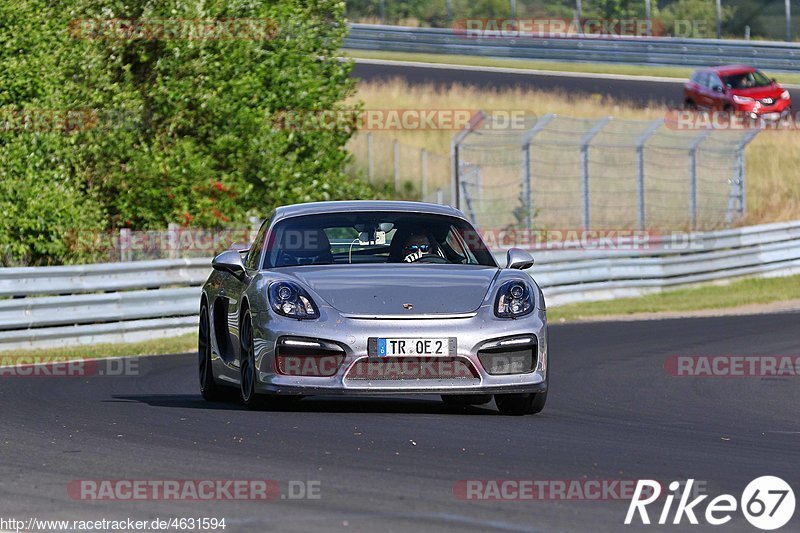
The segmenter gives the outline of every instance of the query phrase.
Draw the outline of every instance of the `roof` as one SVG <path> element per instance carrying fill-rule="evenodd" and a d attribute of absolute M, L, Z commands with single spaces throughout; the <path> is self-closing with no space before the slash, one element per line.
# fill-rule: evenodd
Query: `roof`
<path fill-rule="evenodd" d="M 452 216 L 467 219 L 461 211 L 450 206 L 422 202 L 371 200 L 356 200 L 354 201 L 333 201 L 304 203 L 278 207 L 275 213 L 276 219 L 294 216 L 331 213 L 362 212 L 378 211 L 389 212 L 397 212 L 420 213 Z"/>
<path fill-rule="evenodd" d="M 746 72 L 757 70 L 756 68 L 748 65 L 738 64 L 732 65 L 722 65 L 711 67 L 705 70 L 715 72 L 722 75 L 727 75 L 735 73 Z"/>

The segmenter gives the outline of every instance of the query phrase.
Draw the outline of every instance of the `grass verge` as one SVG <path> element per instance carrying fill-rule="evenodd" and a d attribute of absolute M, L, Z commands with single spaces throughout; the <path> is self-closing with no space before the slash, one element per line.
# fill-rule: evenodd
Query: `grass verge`
<path fill-rule="evenodd" d="M 677 82 L 686 80 L 695 69 L 694 67 L 673 67 L 625 64 L 614 64 L 583 62 L 565 62 L 538 60 L 496 58 L 479 56 L 393 52 L 386 52 L 350 49 L 343 52 L 345 56 L 358 59 L 376 59 L 458 65 L 509 68 L 576 73 L 607 74 L 630 76 L 645 76 L 675 78 Z M 775 76 L 781 83 L 792 84 L 800 84 L 800 74 L 782 72 Z"/>
<path fill-rule="evenodd" d="M 39 359 L 46 361 L 63 361 L 77 359 L 89 359 L 111 357 L 156 355 L 192 352 L 197 351 L 197 334 L 190 333 L 181 336 L 155 339 L 139 342 L 112 344 L 80 345 L 65 347 L 43 348 L 20 351 L 6 351 L 0 352 L 0 359 L 19 357 Z"/>
<path fill-rule="evenodd" d="M 691 288 L 675 290 L 636 298 L 624 298 L 607 301 L 571 304 L 548 309 L 548 317 L 551 321 L 572 320 L 592 317 L 628 315 L 643 313 L 682 312 L 741 308 L 745 306 L 793 300 L 800 300 L 800 275 L 779 278 L 754 278 L 732 282 L 726 285 L 712 284 Z"/>

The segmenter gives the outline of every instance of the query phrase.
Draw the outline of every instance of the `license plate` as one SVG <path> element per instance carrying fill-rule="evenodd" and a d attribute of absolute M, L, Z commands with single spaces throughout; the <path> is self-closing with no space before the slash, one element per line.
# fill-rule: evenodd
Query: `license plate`
<path fill-rule="evenodd" d="M 370 355 L 380 357 L 405 356 L 443 356 L 454 355 L 456 343 L 456 338 L 440 337 L 433 338 L 377 338 L 369 339 Z"/>

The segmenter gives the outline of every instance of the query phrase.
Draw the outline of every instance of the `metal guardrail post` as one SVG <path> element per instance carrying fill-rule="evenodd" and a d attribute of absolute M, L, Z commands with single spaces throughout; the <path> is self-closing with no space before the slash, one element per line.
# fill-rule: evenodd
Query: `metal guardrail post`
<path fill-rule="evenodd" d="M 421 167 L 421 193 L 423 200 L 427 195 L 428 182 L 427 171 L 427 151 L 423 148 L 420 155 L 421 159 L 420 163 Z"/>
<path fill-rule="evenodd" d="M 532 169 L 530 149 L 534 136 L 544 129 L 556 116 L 555 114 L 547 114 L 537 121 L 535 125 L 524 133 L 522 141 L 523 161 L 522 190 L 523 200 L 526 211 L 525 220 L 525 229 L 531 230 L 533 224 L 533 218 L 534 206 L 532 188 Z"/>
<path fill-rule="evenodd" d="M 733 221 L 734 213 L 740 217 L 746 215 L 746 189 L 745 176 L 746 172 L 744 151 L 746 147 L 756 136 L 761 130 L 754 130 L 745 134 L 742 140 L 736 147 L 736 159 L 734 175 L 731 180 L 731 188 L 726 216 L 726 225 L 730 225 Z"/>
<path fill-rule="evenodd" d="M 398 140 L 394 140 L 393 144 L 394 160 L 394 184 L 395 192 L 399 192 L 401 188 L 400 181 L 400 145 Z"/>
<path fill-rule="evenodd" d="M 707 130 L 700 133 L 694 140 L 689 147 L 688 154 L 688 162 L 689 166 L 688 170 L 689 178 L 688 188 L 689 192 L 689 208 L 690 226 L 693 232 L 697 229 L 697 186 L 696 163 L 696 154 L 697 150 L 703 141 L 711 135 L 711 130 Z"/>
<path fill-rule="evenodd" d="M 180 226 L 176 223 L 169 223 L 167 232 L 168 250 L 168 259 L 176 259 L 180 257 Z"/>
<path fill-rule="evenodd" d="M 124 262 L 132 260 L 131 244 L 131 240 L 132 232 L 130 228 L 120 228 L 119 231 L 119 261 Z"/>
<path fill-rule="evenodd" d="M 451 204 L 458 209 L 460 209 L 460 152 L 460 145 L 463 141 L 486 117 L 484 111 L 478 111 L 472 118 L 469 123 L 463 130 L 456 134 L 451 142 L 450 162 L 451 166 Z"/>
<path fill-rule="evenodd" d="M 604 117 L 597 121 L 581 139 L 581 169 L 582 191 L 582 226 L 584 230 L 588 230 L 590 221 L 589 180 L 589 170 L 588 149 L 591 141 L 602 129 L 606 124 L 612 120 L 612 117 Z"/>
<path fill-rule="evenodd" d="M 646 223 L 645 183 L 644 154 L 644 148 L 647 141 L 659 128 L 663 123 L 664 119 L 656 119 L 650 125 L 638 138 L 636 144 L 637 170 L 637 196 L 638 210 L 637 214 L 638 226 L 640 230 L 644 230 Z"/>
<path fill-rule="evenodd" d="M 367 134 L 368 168 L 368 178 L 370 183 L 374 183 L 374 142 L 373 135 L 371 132 Z"/>
<path fill-rule="evenodd" d="M 525 212 L 524 222 L 526 231 L 532 229 L 532 212 L 533 208 L 532 187 L 532 176 L 530 152 L 530 143 L 524 143 L 522 148 L 523 156 L 522 196 Z"/>
<path fill-rule="evenodd" d="M 460 184 L 463 190 L 463 196 L 465 207 L 465 213 L 470 221 L 475 225 L 477 225 L 477 218 L 468 189 L 468 182 L 461 180 Z M 477 184 L 480 183 L 480 166 L 474 166 L 472 172 L 477 176 L 475 180 Z"/>

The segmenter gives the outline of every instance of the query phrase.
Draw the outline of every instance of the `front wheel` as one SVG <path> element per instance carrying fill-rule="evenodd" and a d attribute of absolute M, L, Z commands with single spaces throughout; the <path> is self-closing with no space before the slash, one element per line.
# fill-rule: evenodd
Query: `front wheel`
<path fill-rule="evenodd" d="M 198 358 L 199 378 L 201 395 L 205 400 L 212 401 L 218 400 L 222 398 L 222 392 L 219 386 L 214 379 L 211 358 L 210 327 L 209 315 L 207 306 L 203 305 L 200 312 L 200 316 L 198 336 Z"/>
<path fill-rule="evenodd" d="M 541 412 L 545 406 L 547 397 L 547 391 L 539 393 L 517 394 L 495 394 L 495 401 L 501 414 L 515 416 L 519 416 L 529 414 L 535 414 Z"/>
<path fill-rule="evenodd" d="M 242 316 L 239 330 L 240 336 L 240 389 L 242 402 L 249 408 L 256 409 L 261 406 L 261 399 L 255 390 L 256 378 L 256 372 L 252 322 L 250 312 L 248 309 Z"/>

